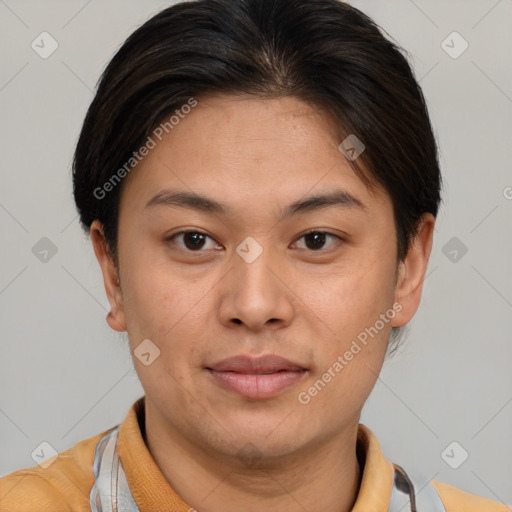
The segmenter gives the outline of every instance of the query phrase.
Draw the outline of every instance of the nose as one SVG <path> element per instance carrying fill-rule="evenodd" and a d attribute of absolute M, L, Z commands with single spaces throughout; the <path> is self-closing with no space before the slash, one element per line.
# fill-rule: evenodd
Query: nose
<path fill-rule="evenodd" d="M 249 262 L 238 254 L 234 254 L 232 267 L 228 274 L 221 282 L 221 299 L 218 312 L 222 324 L 231 327 L 238 325 L 245 325 L 250 331 L 258 331 L 272 326 L 274 330 L 290 324 L 294 314 L 294 298 L 290 276 L 285 270 L 283 262 L 278 261 L 276 256 L 271 250 L 263 248 L 263 252 L 253 261 Z"/>

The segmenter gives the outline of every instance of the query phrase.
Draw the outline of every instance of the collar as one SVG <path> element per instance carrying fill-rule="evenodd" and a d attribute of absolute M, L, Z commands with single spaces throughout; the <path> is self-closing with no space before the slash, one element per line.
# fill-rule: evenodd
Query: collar
<path fill-rule="evenodd" d="M 197 512 L 184 502 L 175 492 L 166 480 L 145 444 L 145 406 L 144 397 L 140 397 L 132 406 L 122 424 L 107 431 L 96 446 L 93 468 L 95 479 L 90 495 L 91 512 L 151 512 L 157 510 L 173 510 L 173 512 Z M 362 469 L 362 478 L 359 492 L 352 512 L 392 512 L 396 510 L 418 512 L 424 510 L 445 511 L 431 484 L 427 484 L 427 493 L 423 490 L 419 505 L 431 495 L 428 502 L 416 507 L 415 487 L 420 490 L 417 484 L 413 483 L 403 469 L 390 463 L 383 455 L 376 437 L 365 425 L 359 423 L 357 439 L 357 450 Z"/>

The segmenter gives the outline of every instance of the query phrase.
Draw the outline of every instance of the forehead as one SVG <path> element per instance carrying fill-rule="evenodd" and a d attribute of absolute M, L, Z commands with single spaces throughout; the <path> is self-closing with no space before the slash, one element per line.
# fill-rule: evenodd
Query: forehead
<path fill-rule="evenodd" d="M 243 96 L 211 96 L 197 101 L 197 105 L 187 113 L 175 118 L 175 123 L 165 131 L 154 147 L 127 177 L 123 186 L 122 203 L 136 194 L 138 200 L 146 202 L 164 189 L 172 189 L 217 198 L 235 209 L 256 203 L 263 204 L 272 198 L 279 203 L 290 203 L 302 196 L 341 187 L 364 204 L 379 206 L 374 200 L 389 201 L 383 192 L 370 191 L 355 173 L 338 147 L 340 142 L 333 121 L 320 110 L 292 97 L 266 99 Z"/>

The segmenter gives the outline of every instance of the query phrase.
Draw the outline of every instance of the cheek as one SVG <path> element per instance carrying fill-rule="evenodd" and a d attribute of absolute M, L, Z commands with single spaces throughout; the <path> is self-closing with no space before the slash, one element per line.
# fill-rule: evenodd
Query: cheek
<path fill-rule="evenodd" d="M 354 413 L 361 407 L 374 385 L 385 357 L 391 326 L 392 315 L 387 314 L 392 306 L 394 294 L 393 281 L 390 277 L 389 269 L 384 268 L 380 265 L 354 265 L 348 270 L 341 269 L 327 279 L 316 281 L 317 286 L 312 286 L 314 280 L 303 284 L 300 295 L 306 305 L 304 309 L 311 324 L 308 331 L 315 333 L 315 354 L 317 365 L 309 383 L 313 385 L 312 394 L 319 394 L 311 399 L 320 409 L 327 404 L 331 404 L 333 418 L 349 409 Z"/>
<path fill-rule="evenodd" d="M 211 306 L 208 296 L 214 284 L 214 279 L 196 280 L 177 272 L 171 272 L 165 266 L 137 264 L 130 268 L 126 265 L 126 272 L 130 277 L 123 287 L 123 300 L 128 332 L 132 350 L 144 339 L 149 338 L 160 348 L 162 359 L 168 368 L 177 368 L 179 361 L 192 358 L 202 340 L 205 336 L 206 320 L 210 314 L 207 308 Z"/>
<path fill-rule="evenodd" d="M 318 412 L 328 424 L 338 425 L 342 418 L 351 418 L 360 413 L 362 407 L 374 386 L 383 363 L 386 352 L 391 325 L 389 319 L 387 323 L 379 319 L 380 315 L 389 309 L 378 305 L 381 301 L 370 303 L 364 295 L 353 296 L 350 301 L 351 306 L 337 308 L 337 316 L 333 314 L 327 321 L 336 334 L 329 332 L 329 336 L 318 336 L 315 341 L 316 366 L 308 382 L 307 387 L 303 389 L 302 404 L 307 400 L 312 411 Z M 360 303 L 355 305 L 360 298 Z"/>
<path fill-rule="evenodd" d="M 382 268 L 382 262 L 380 266 L 374 265 L 349 265 L 318 279 L 311 276 L 307 279 L 300 279 L 296 292 L 310 321 L 317 323 L 319 328 L 325 335 L 332 346 L 332 339 L 337 340 L 336 349 L 342 349 L 344 343 L 357 336 L 362 330 L 375 324 L 379 317 L 383 313 L 392 305 L 394 296 L 394 287 L 389 268 Z"/>
<path fill-rule="evenodd" d="M 188 389 L 190 379 L 199 367 L 202 355 L 201 346 L 204 350 L 206 305 L 207 301 L 201 299 L 210 287 L 196 285 L 191 287 L 183 277 L 170 276 L 154 267 L 151 271 L 134 274 L 125 292 L 125 313 L 127 321 L 129 341 L 135 368 L 144 390 L 158 402 L 172 409 L 178 404 L 181 409 L 194 406 L 188 403 L 191 399 L 188 393 L 183 393 L 183 389 Z M 147 366 L 137 359 L 137 348 L 144 339 L 149 339 L 159 350 L 158 356 Z"/>
<path fill-rule="evenodd" d="M 346 414 L 346 409 L 356 412 L 360 409 L 374 386 L 385 356 L 393 317 L 395 312 L 392 307 L 394 298 L 394 268 L 392 258 L 385 261 L 369 258 L 349 265 L 325 281 L 322 287 L 309 294 L 309 306 L 330 329 L 322 329 L 328 335 L 318 338 L 319 369 L 313 380 L 322 390 L 315 399 L 318 408 L 331 404 L 333 418 L 341 414 Z"/>

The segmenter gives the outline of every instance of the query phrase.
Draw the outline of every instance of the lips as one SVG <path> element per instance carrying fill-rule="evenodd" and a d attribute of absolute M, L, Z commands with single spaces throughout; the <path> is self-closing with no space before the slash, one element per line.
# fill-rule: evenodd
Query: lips
<path fill-rule="evenodd" d="M 225 359 L 206 368 L 215 382 L 223 388 L 249 399 L 257 400 L 274 397 L 283 391 L 298 383 L 307 372 L 307 368 L 276 355 L 268 355 L 259 357 L 243 356 L 237 356 Z"/>
<path fill-rule="evenodd" d="M 260 357 L 240 356 L 232 357 L 221 361 L 208 368 L 218 372 L 233 372 L 247 374 L 266 374 L 275 373 L 281 371 L 297 371 L 307 369 L 297 364 L 295 364 L 284 358 L 276 355 L 269 355 Z"/>

